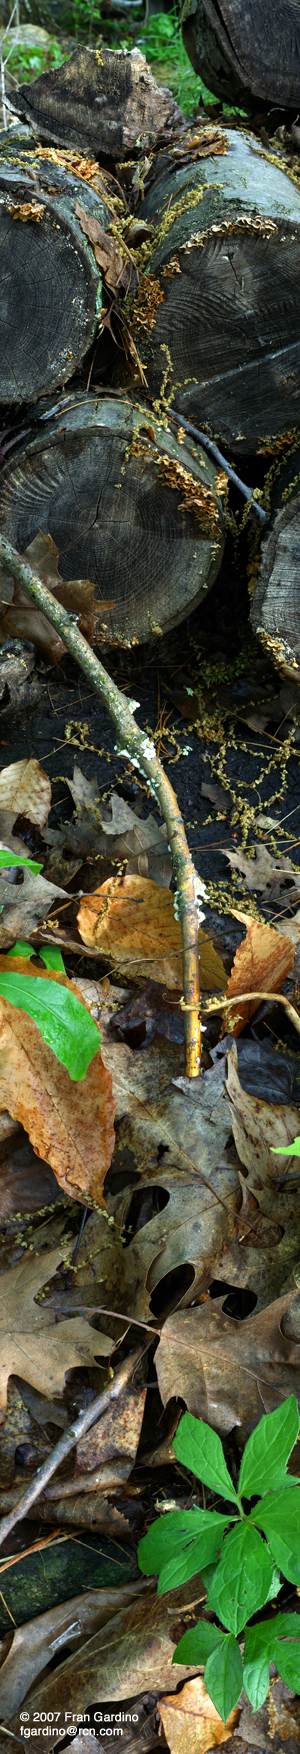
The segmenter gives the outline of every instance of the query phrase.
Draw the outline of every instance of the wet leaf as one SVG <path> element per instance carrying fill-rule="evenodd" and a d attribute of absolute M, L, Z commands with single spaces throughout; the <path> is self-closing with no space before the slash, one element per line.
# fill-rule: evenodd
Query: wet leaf
<path fill-rule="evenodd" d="M 95 1332 L 81 1316 L 57 1325 L 53 1319 L 53 1313 L 45 1303 L 39 1304 L 34 1301 L 39 1291 L 55 1273 L 62 1258 L 62 1247 L 43 1252 L 41 1259 L 29 1253 L 16 1266 L 0 1276 L 0 1418 L 5 1417 L 8 1379 L 11 1374 L 22 1375 L 44 1394 L 61 1395 L 65 1385 L 65 1374 L 67 1370 L 93 1362 L 96 1355 L 110 1355 L 111 1342 L 106 1335 Z"/>
<path fill-rule="evenodd" d="M 182 978 L 181 936 L 179 923 L 174 916 L 174 896 L 149 880 L 136 876 L 124 876 L 113 888 L 109 879 L 95 894 L 82 898 L 78 916 L 78 926 L 83 941 L 92 946 L 114 965 L 133 978 L 148 977 L 161 982 L 169 988 L 180 985 Z M 200 964 L 200 978 L 202 989 L 209 990 L 226 986 L 226 977 L 222 962 L 212 945 L 199 928 Z"/>
<path fill-rule="evenodd" d="M 70 901 L 66 890 L 46 880 L 41 874 L 35 876 L 24 861 L 25 849 L 23 844 L 23 859 L 20 854 L 19 864 L 24 866 L 22 883 L 14 884 L 10 882 L 5 869 L 0 874 L 0 945 L 2 949 L 9 948 L 17 938 L 27 940 L 44 920 L 53 904 L 60 898 L 66 902 Z"/>
<path fill-rule="evenodd" d="M 225 1724 L 208 1695 L 205 1683 L 201 1677 L 197 1677 L 185 1683 L 179 1695 L 171 1693 L 157 1701 L 166 1741 L 172 1754 L 193 1754 L 206 1754 L 206 1750 L 222 1745 L 231 1737 L 238 1719 L 237 1709 L 232 1710 Z"/>
<path fill-rule="evenodd" d="M 63 581 L 58 571 L 58 550 L 50 535 L 40 530 L 24 552 L 23 556 L 36 574 L 67 611 L 78 616 L 79 629 L 91 644 L 95 633 L 95 626 L 104 609 L 114 605 L 101 601 L 101 605 L 94 601 L 95 586 L 88 580 Z M 31 602 L 26 593 L 15 579 L 12 603 L 5 606 L 4 613 L 0 618 L 1 632 L 3 637 L 11 636 L 32 641 L 51 663 L 58 664 L 66 650 L 64 643 L 47 619 Z"/>
<path fill-rule="evenodd" d="M 96 779 L 88 781 L 75 763 L 72 781 L 67 781 L 76 807 L 77 820 L 68 825 L 67 837 L 70 849 L 88 855 L 101 853 L 111 859 L 126 860 L 126 872 L 148 877 L 165 888 L 169 886 L 172 874 L 172 861 L 167 845 L 167 832 L 164 823 L 157 823 L 151 815 L 140 821 L 126 801 L 113 791 L 108 803 L 100 806 Z"/>
<path fill-rule="evenodd" d="M 90 1589 L 62 1604 L 49 1610 L 17 1628 L 13 1635 L 12 1643 L 0 1671 L 0 1712 L 1 1722 L 8 1720 L 17 1710 L 39 1673 L 65 1645 L 77 1648 L 99 1628 L 109 1622 L 117 1611 L 121 1611 L 142 1586 L 135 1583 L 114 1588 Z"/>
<path fill-rule="evenodd" d="M 25 758 L 2 769 L 0 773 L 0 810 L 14 812 L 14 821 L 20 814 L 25 814 L 31 822 L 40 828 L 44 827 L 47 821 L 51 802 L 51 784 L 47 774 L 37 759 L 32 757 L 29 759 Z"/>
<path fill-rule="evenodd" d="M 290 940 L 264 923 L 260 923 L 251 917 L 234 910 L 236 918 L 247 926 L 247 934 L 237 950 L 226 993 L 226 999 L 230 999 L 243 992 L 260 991 L 280 992 L 294 961 L 294 951 Z M 246 1023 L 250 1021 L 262 1002 L 256 999 L 232 1006 L 231 1012 L 226 1006 L 223 1016 L 223 1028 L 224 1032 L 230 1027 L 232 1034 L 238 1036 Z"/>
<path fill-rule="evenodd" d="M 82 230 L 92 245 L 96 261 L 103 271 L 108 288 L 115 294 L 121 289 L 126 291 L 131 283 L 136 284 L 136 274 L 125 246 L 121 248 L 121 239 L 110 236 L 109 231 L 105 231 L 97 218 L 88 213 L 76 202 L 75 209 Z"/>
<path fill-rule="evenodd" d="M 117 1402 L 112 1402 L 107 1411 L 91 1428 L 77 1445 L 74 1471 L 71 1479 L 54 1481 L 47 1490 L 47 1497 L 52 1500 L 77 1495 L 79 1491 L 90 1492 L 97 1490 L 101 1486 L 112 1489 L 115 1483 L 128 1479 L 134 1464 L 139 1441 L 145 1406 L 146 1386 L 137 1387 L 131 1382 L 124 1389 Z M 68 1310 L 68 1296 L 64 1301 Z"/>

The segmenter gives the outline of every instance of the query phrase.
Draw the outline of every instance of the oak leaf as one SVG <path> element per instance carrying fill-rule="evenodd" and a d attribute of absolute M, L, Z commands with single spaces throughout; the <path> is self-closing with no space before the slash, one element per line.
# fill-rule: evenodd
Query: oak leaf
<path fill-rule="evenodd" d="M 22 1376 L 43 1394 L 53 1396 L 63 1393 L 66 1371 L 79 1366 L 83 1368 L 94 1363 L 95 1356 L 111 1354 L 112 1341 L 107 1336 L 92 1329 L 83 1317 L 73 1318 L 58 1325 L 55 1321 L 51 1307 L 34 1301 L 39 1291 L 53 1276 L 62 1258 L 62 1247 L 46 1251 L 40 1257 L 27 1253 L 17 1265 L 1 1275 L 0 1292 L 0 1418 L 2 1422 L 6 1412 L 8 1379 L 11 1374 Z"/>
<path fill-rule="evenodd" d="M 0 776 L 0 811 L 6 810 L 13 813 L 14 822 L 18 815 L 24 814 L 35 825 L 41 829 L 46 825 L 51 802 L 51 784 L 47 774 L 37 759 L 33 757 L 21 760 L 2 769 Z"/>
<path fill-rule="evenodd" d="M 104 1066 L 100 1050 L 90 1063 L 84 1079 L 74 1084 L 67 1071 L 44 1041 L 36 1024 L 26 1014 L 26 1028 L 24 1012 L 2 997 L 0 1003 L 0 1109 L 5 1109 L 24 1126 L 36 1153 L 50 1164 L 61 1187 L 74 1198 L 89 1192 L 98 1204 L 104 1204 L 102 1189 L 105 1176 L 111 1161 L 114 1144 L 113 1122 L 115 1110 L 110 1072 Z M 13 963 L 16 973 L 25 972 L 28 978 L 51 979 L 69 988 L 84 1007 L 85 1002 L 76 986 L 65 976 L 54 971 L 39 971 L 27 960 L 16 958 Z M 7 958 L 0 958 L 0 969 L 7 968 Z"/>
<path fill-rule="evenodd" d="M 97 948 L 114 965 L 129 973 L 133 979 L 145 976 L 162 983 L 169 988 L 178 987 L 182 980 L 182 959 L 180 926 L 174 915 L 174 897 L 168 890 L 150 880 L 133 874 L 123 877 L 113 886 L 110 878 L 94 894 L 83 897 L 77 918 L 78 927 L 84 942 Z M 200 969 L 200 985 L 204 991 L 226 987 L 226 977 L 224 967 L 211 942 L 199 929 Z"/>
<path fill-rule="evenodd" d="M 204 1420 L 220 1433 L 226 1433 L 240 1425 L 250 1434 L 263 1414 L 272 1411 L 290 1394 L 296 1392 L 300 1361 L 300 1345 L 296 1337 L 299 1326 L 299 1296 L 294 1290 L 279 1298 L 259 1314 L 253 1313 L 241 1322 L 230 1317 L 213 1301 L 189 1310 L 178 1310 L 166 1320 L 155 1357 L 159 1388 L 164 1407 L 170 1398 L 177 1395 L 180 1381 L 180 1393 L 188 1409 L 197 1417 Z M 295 1340 L 292 1336 L 295 1310 Z M 288 1332 L 283 1331 L 288 1321 Z"/>

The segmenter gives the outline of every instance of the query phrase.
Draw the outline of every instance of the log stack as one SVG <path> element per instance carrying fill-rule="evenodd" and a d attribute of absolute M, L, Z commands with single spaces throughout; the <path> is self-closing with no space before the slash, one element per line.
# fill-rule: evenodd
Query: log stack
<path fill-rule="evenodd" d="M 206 0 L 184 0 L 182 19 L 182 33 L 186 49 L 193 66 L 208 88 L 219 98 L 250 111 L 258 108 L 274 106 L 297 112 L 300 104 L 300 13 L 299 0 L 246 0 Z"/>
<path fill-rule="evenodd" d="M 89 577 L 100 605 L 112 601 L 102 631 L 108 642 L 152 639 L 173 626 L 201 601 L 217 577 L 224 546 L 224 475 L 184 431 L 173 432 L 171 410 L 233 452 L 254 455 L 300 426 L 300 166 L 287 175 L 286 163 L 250 131 L 206 120 L 189 130 L 169 91 L 157 87 L 139 51 L 114 53 L 101 47 L 98 52 L 79 48 L 61 67 L 14 93 L 14 108 L 23 125 L 19 138 L 13 129 L 0 139 L 0 232 L 3 275 L 0 311 L 1 401 L 25 413 L 28 432 L 1 473 L 0 528 L 18 549 L 25 550 L 40 529 L 56 543 L 61 578 Z M 235 97 L 271 99 L 278 62 L 277 92 L 285 103 L 290 67 L 290 104 L 297 103 L 299 0 L 276 0 L 272 8 L 273 36 L 267 74 L 263 50 L 269 0 L 256 11 L 256 36 L 251 37 L 252 0 L 245 21 L 243 0 L 187 0 L 183 29 L 198 34 L 207 54 L 217 44 L 221 74 L 213 68 L 214 90 Z M 100 317 L 104 340 L 102 389 L 89 390 Z M 283 13 L 290 29 L 280 59 L 278 50 Z M 252 609 L 256 628 L 265 614 L 262 595 Z M 286 518 L 284 541 L 294 539 L 295 520 Z M 64 391 L 70 377 L 73 381 L 70 398 Z M 191 58 L 201 52 L 189 44 Z M 278 538 L 282 554 L 283 523 Z M 110 364 L 115 341 L 115 368 Z"/>

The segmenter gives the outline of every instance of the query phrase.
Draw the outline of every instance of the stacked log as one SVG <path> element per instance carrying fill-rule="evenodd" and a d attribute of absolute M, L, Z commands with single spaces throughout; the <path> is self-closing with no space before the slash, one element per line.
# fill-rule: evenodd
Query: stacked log
<path fill-rule="evenodd" d="M 7 133 L 0 141 L 0 237 L 2 290 L 1 303 L 0 368 L 1 400 L 12 403 L 29 401 L 67 381 L 78 366 L 96 334 L 102 302 L 102 276 L 93 248 L 83 229 L 79 214 L 83 209 L 89 220 L 98 223 L 99 233 L 107 231 L 113 217 L 126 212 L 126 204 L 114 179 L 105 170 L 100 174 L 97 163 L 88 165 L 79 160 L 81 174 L 76 173 L 71 154 L 47 153 L 35 144 Z"/>
<path fill-rule="evenodd" d="M 217 576 L 225 543 L 222 498 L 226 482 L 208 458 L 178 440 L 143 407 L 134 406 L 124 398 L 99 398 L 79 393 L 61 403 L 51 416 L 51 403 L 36 423 L 35 436 L 19 448 L 16 460 L 6 463 L 1 480 L 0 531 L 22 554 L 39 530 L 49 532 L 58 549 L 58 568 L 62 579 L 86 578 L 95 584 L 99 605 L 100 635 L 107 641 L 129 645 L 158 636 L 175 625 L 203 599 Z M 101 599 L 114 601 L 114 608 L 101 615 Z"/>
<path fill-rule="evenodd" d="M 136 323 L 151 396 L 159 396 L 163 380 L 170 401 L 192 423 L 211 432 L 236 451 L 256 452 L 264 441 L 299 424 L 300 394 L 300 189 L 267 157 L 252 136 L 229 129 L 224 135 L 216 129 L 209 156 L 199 156 L 199 162 L 172 163 L 152 186 L 143 204 L 143 216 L 156 227 L 150 266 L 152 297 L 143 323 L 143 299 L 136 299 Z M 203 133 L 203 153 L 210 146 Z"/>
<path fill-rule="evenodd" d="M 298 494 L 278 513 L 268 539 L 263 545 L 261 562 L 251 610 L 251 620 L 254 630 L 274 664 L 289 681 L 300 684 L 300 495 Z"/>
<path fill-rule="evenodd" d="M 182 31 L 185 47 L 195 70 L 209 89 L 220 98 L 250 110 L 263 104 L 268 108 L 274 105 L 297 111 L 300 104 L 300 12 L 298 0 L 247 0 L 247 6 L 244 0 L 184 0 L 182 19 Z"/>
<path fill-rule="evenodd" d="M 132 51 L 112 51 L 103 45 L 95 51 L 80 47 L 53 73 L 44 74 L 28 85 L 24 82 L 14 94 L 13 107 L 19 117 L 28 121 L 40 138 L 114 161 L 147 152 L 154 146 L 159 136 L 166 131 L 170 136 L 178 122 L 183 123 L 183 117 L 169 89 L 158 86 L 141 52 L 136 48 Z"/>

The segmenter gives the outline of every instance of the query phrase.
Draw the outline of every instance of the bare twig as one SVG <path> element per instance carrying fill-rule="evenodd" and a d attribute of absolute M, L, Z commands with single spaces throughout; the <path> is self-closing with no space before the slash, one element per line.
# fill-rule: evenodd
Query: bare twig
<path fill-rule="evenodd" d="M 213 1002 L 209 1007 L 209 1016 L 213 1012 L 225 1008 L 230 1008 L 234 1004 L 238 1004 L 247 1001 L 261 1000 L 282 1005 L 285 1009 L 287 1015 L 298 1033 L 300 1034 L 300 1014 L 288 1000 L 286 996 L 273 991 L 254 991 L 233 995 L 229 998 L 224 998 L 219 1002 Z"/>
<path fill-rule="evenodd" d="M 248 488 L 242 480 L 231 467 L 228 462 L 214 442 L 206 434 L 184 419 L 182 415 L 177 414 L 174 409 L 169 409 L 168 414 L 168 419 L 173 419 L 177 424 L 182 426 L 186 432 L 196 438 L 207 451 L 222 467 L 229 478 L 239 490 L 242 494 L 244 498 L 250 502 L 253 510 L 262 523 L 267 522 L 267 514 L 260 504 L 253 496 L 253 489 Z"/>
<path fill-rule="evenodd" d="M 117 1370 L 109 1385 L 63 1434 L 49 1457 L 37 1471 L 21 1500 L 0 1523 L 0 1547 L 18 1522 L 23 1519 L 40 1495 L 58 1467 L 82 1436 L 107 1408 L 110 1403 L 118 1399 L 142 1357 L 142 1351 L 140 1347 L 134 1351 Z"/>
<path fill-rule="evenodd" d="M 200 1071 L 201 1033 L 199 1014 L 200 991 L 199 972 L 198 922 L 204 915 L 199 910 L 199 899 L 205 892 L 197 874 L 189 851 L 182 819 L 175 793 L 157 757 L 154 742 L 138 727 L 128 704 L 78 629 L 77 618 L 68 614 L 36 576 L 28 564 L 4 537 L 0 535 L 0 559 L 27 592 L 31 599 L 60 634 L 67 648 L 79 664 L 98 694 L 104 699 L 108 711 L 116 726 L 118 741 L 117 748 L 119 755 L 125 755 L 143 774 L 166 822 L 177 887 L 177 910 L 181 928 L 183 968 L 185 1052 L 185 1072 L 188 1077 L 197 1077 Z"/>

